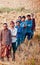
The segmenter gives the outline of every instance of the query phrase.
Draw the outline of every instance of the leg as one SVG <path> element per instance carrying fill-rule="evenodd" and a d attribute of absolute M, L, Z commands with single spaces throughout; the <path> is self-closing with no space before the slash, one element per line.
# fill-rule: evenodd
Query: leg
<path fill-rule="evenodd" d="M 6 57 L 6 46 L 7 45 L 3 44 L 1 46 L 1 58 L 3 62 L 4 60 L 5 55 Z"/>
<path fill-rule="evenodd" d="M 33 30 L 31 34 L 31 40 L 33 38 L 34 32 Z"/>
<path fill-rule="evenodd" d="M 0 61 L 1 59 L 1 42 L 0 44 Z"/>
<path fill-rule="evenodd" d="M 31 33 L 28 33 L 27 35 L 27 39 L 30 40 L 31 38 Z"/>
<path fill-rule="evenodd" d="M 12 61 L 15 61 L 15 52 L 13 50 L 13 56 Z"/>
<path fill-rule="evenodd" d="M 17 49 L 19 47 L 20 43 L 20 38 L 17 38 Z"/>
<path fill-rule="evenodd" d="M 14 42 L 13 44 L 12 42 L 13 54 L 13 59 L 11 59 L 15 61 L 15 57 L 16 47 L 16 42 Z"/>
<path fill-rule="evenodd" d="M 11 55 L 11 49 L 10 45 L 7 45 L 7 49 L 6 54 L 8 62 Z"/>

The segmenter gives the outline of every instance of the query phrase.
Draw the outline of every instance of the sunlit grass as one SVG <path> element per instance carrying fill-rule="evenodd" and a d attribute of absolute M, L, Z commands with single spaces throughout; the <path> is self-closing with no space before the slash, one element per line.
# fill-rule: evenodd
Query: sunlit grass
<path fill-rule="evenodd" d="M 1 8 L 0 9 L 0 13 L 7 12 L 13 11 L 13 8 L 11 8 L 5 7 L 7 8 L 3 7 Z"/>
<path fill-rule="evenodd" d="M 1 7 L 0 9 L 0 13 L 7 12 L 8 12 L 8 13 L 12 11 L 20 12 L 24 11 L 22 12 L 28 13 L 35 12 L 36 13 L 40 11 L 40 8 L 39 10 L 35 9 L 37 10 L 25 9 L 25 7 L 13 8 L 5 7 Z"/>

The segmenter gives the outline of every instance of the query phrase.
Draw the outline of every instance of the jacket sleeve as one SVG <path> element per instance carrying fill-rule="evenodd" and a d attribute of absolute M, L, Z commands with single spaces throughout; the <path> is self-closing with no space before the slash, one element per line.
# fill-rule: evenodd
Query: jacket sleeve
<path fill-rule="evenodd" d="M 12 43 L 11 31 L 9 31 L 9 34 L 10 44 Z"/>

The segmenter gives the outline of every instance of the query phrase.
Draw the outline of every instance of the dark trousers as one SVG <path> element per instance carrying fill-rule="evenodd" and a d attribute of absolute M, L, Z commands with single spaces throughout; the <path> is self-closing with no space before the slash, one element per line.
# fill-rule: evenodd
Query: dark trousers
<path fill-rule="evenodd" d="M 27 39 L 30 40 L 32 37 L 31 33 L 26 33 L 25 35 L 25 39 L 27 35 Z"/>
<path fill-rule="evenodd" d="M 12 43 L 13 55 L 13 59 L 11 60 L 15 60 L 15 54 L 17 47 L 16 46 L 16 42 Z"/>
<path fill-rule="evenodd" d="M 16 42 L 12 43 L 12 47 L 14 54 L 16 51 Z"/>

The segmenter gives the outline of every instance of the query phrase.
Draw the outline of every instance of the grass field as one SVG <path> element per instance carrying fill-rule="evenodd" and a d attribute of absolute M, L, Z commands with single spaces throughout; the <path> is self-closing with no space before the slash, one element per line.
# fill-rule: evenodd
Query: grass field
<path fill-rule="evenodd" d="M 6 58 L 4 62 L 3 63 L 0 59 L 0 65 L 40 65 L 40 0 L 0 0 L 0 29 L 3 29 L 1 28 L 3 23 L 6 22 L 7 22 L 9 26 L 11 20 L 13 20 L 15 23 L 17 18 L 20 14 L 21 16 L 24 15 L 26 16 L 29 12 L 29 14 L 34 13 L 35 17 L 36 25 L 36 29 L 35 34 L 32 40 L 28 41 L 29 40 L 25 39 L 24 43 L 19 46 L 21 47 L 19 52 L 19 48 L 17 49 L 16 54 L 16 61 L 15 62 L 11 60 L 13 59 L 11 57 L 9 62 L 8 60 L 7 62 Z"/>

